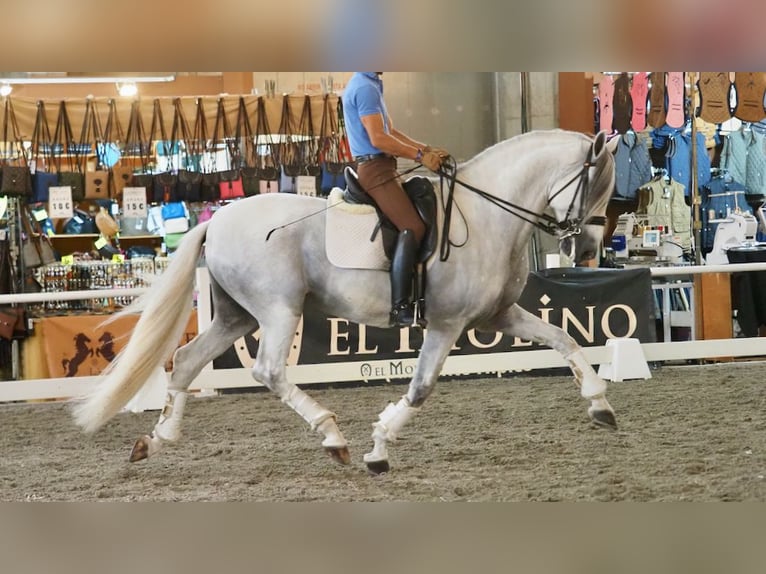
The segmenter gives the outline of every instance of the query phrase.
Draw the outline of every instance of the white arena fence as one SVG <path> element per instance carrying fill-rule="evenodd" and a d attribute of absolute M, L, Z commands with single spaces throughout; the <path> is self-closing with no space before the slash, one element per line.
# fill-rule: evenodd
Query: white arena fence
<path fill-rule="evenodd" d="M 447 357 L 441 376 L 485 375 L 501 377 L 504 373 L 566 367 L 567 363 L 556 351 L 545 349 L 476 355 L 456 355 Z M 766 337 L 680 341 L 641 344 L 646 363 L 727 357 L 766 357 Z M 296 365 L 287 367 L 287 376 L 296 384 L 359 382 L 363 365 L 370 374 L 364 381 L 405 379 L 415 366 L 416 359 L 396 359 L 398 376 L 391 376 L 390 359 L 353 362 Z M 58 399 L 68 399 L 84 395 L 98 383 L 99 376 L 0 381 L 0 402 Z M 249 368 L 214 370 L 210 364 L 204 369 L 191 385 L 190 389 L 207 395 L 219 390 L 259 386 L 251 377 Z M 0 304 L 21 303 L 115 297 L 137 296 L 144 292 L 144 288 L 89 291 L 0 295 Z M 663 267 L 650 268 L 653 277 L 689 276 L 704 273 L 724 273 L 766 271 L 766 262 L 709 266 Z M 212 317 L 207 269 L 199 268 L 197 273 L 198 301 L 198 324 L 200 332 L 208 326 Z M 160 378 L 154 389 L 135 399 L 128 405 L 128 409 L 135 411 L 161 407 L 168 374 Z M 592 365 L 609 365 L 618 347 L 607 345 L 584 348 L 585 356 Z M 659 284 L 662 289 L 667 284 Z"/>

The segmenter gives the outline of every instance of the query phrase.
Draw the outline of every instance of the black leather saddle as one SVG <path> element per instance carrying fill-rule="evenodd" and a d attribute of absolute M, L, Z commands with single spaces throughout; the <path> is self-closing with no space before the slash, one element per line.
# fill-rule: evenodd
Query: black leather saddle
<path fill-rule="evenodd" d="M 418 175 L 407 180 L 402 185 L 426 226 L 426 232 L 418 253 L 418 263 L 424 262 L 434 253 L 437 244 L 436 209 L 436 196 L 433 185 L 429 179 Z M 347 203 L 373 205 L 377 211 L 380 221 L 379 228 L 382 234 L 385 254 L 390 259 L 392 258 L 398 237 L 398 231 L 383 212 L 379 209 L 374 200 L 362 187 L 354 170 L 347 166 L 344 171 L 346 186 L 344 193 L 344 199 Z"/>

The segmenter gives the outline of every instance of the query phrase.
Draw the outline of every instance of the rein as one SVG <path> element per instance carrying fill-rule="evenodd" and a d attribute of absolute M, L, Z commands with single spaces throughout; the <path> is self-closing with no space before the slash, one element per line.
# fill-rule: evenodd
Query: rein
<path fill-rule="evenodd" d="M 454 191 L 457 183 L 507 212 L 533 225 L 544 232 L 552 236 L 558 236 L 560 241 L 569 237 L 581 234 L 581 224 L 605 225 L 606 217 L 594 216 L 585 221 L 582 220 L 583 205 L 581 200 L 579 218 L 571 218 L 575 202 L 580 193 L 586 193 L 589 181 L 589 168 L 593 166 L 591 150 L 581 170 L 556 191 L 548 200 L 548 205 L 568 187 L 575 181 L 579 180 L 565 219 L 561 222 L 546 213 L 537 213 L 514 203 L 496 196 L 469 184 L 457 178 L 457 168 L 455 160 L 451 156 L 447 158 L 439 172 L 443 196 L 444 180 L 448 185 L 448 192 L 446 204 L 444 208 L 444 218 L 440 248 L 440 259 L 443 263 L 448 259 L 452 246 L 457 246 L 449 241 L 449 230 L 451 226 L 452 209 L 454 204 Z"/>

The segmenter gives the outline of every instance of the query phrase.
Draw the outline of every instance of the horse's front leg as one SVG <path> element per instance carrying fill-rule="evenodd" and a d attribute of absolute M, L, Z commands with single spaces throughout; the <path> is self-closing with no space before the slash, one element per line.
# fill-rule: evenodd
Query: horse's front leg
<path fill-rule="evenodd" d="M 606 382 L 598 376 L 586 359 L 580 346 L 561 328 L 549 324 L 515 304 L 511 308 L 491 321 L 488 327 L 518 337 L 543 344 L 557 351 L 567 360 L 574 375 L 582 396 L 591 403 L 588 413 L 593 422 L 601 426 L 616 429 L 616 421 L 613 410 L 605 397 L 607 386 Z"/>
<path fill-rule="evenodd" d="M 373 451 L 364 455 L 364 460 L 370 472 L 377 474 L 389 471 L 388 452 L 387 447 L 389 442 L 396 440 L 404 426 L 419 412 L 420 408 L 432 391 L 445 360 L 463 328 L 453 327 L 446 329 L 437 329 L 432 326 L 427 331 L 414 374 L 406 394 L 395 404 L 391 403 L 380 413 L 378 422 L 373 423 L 372 438 L 374 442 Z"/>

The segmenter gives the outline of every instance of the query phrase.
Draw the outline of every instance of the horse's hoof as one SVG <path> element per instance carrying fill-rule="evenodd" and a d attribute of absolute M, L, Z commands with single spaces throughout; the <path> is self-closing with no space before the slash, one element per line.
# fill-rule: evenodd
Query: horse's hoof
<path fill-rule="evenodd" d="M 614 413 L 608 410 L 595 410 L 589 413 L 592 421 L 597 425 L 611 430 L 617 430 L 617 425 Z"/>
<path fill-rule="evenodd" d="M 378 475 L 386 473 L 390 470 L 390 466 L 387 460 L 383 460 L 379 461 L 375 461 L 366 463 L 368 470 L 371 474 Z"/>
<path fill-rule="evenodd" d="M 131 463 L 140 461 L 145 459 L 149 457 L 149 448 L 151 437 L 145 435 L 137 440 L 131 452 L 129 460 Z"/>
<path fill-rule="evenodd" d="M 337 463 L 343 465 L 349 465 L 351 461 L 350 453 L 348 447 L 326 447 L 325 450 L 328 455 Z"/>

